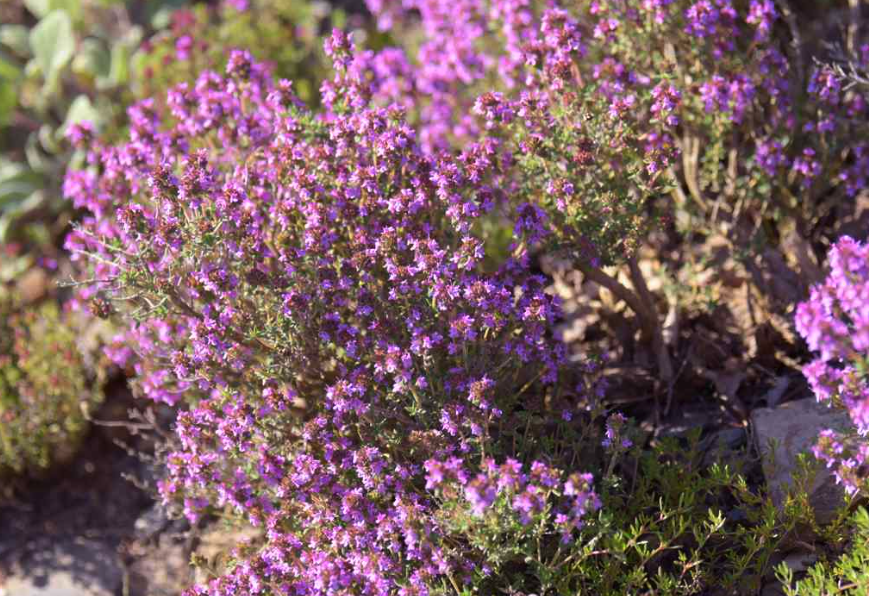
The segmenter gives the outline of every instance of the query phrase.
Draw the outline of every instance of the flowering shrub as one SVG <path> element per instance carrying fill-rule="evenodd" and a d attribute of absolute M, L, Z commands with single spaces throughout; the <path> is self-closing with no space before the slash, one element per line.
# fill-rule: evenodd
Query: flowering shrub
<path fill-rule="evenodd" d="M 866 485 L 866 474 L 859 471 L 869 465 L 869 442 L 864 439 L 869 430 L 869 310 L 869 246 L 846 236 L 842 238 L 834 245 L 829 254 L 830 272 L 824 283 L 812 288 L 810 299 L 799 305 L 796 315 L 796 327 L 811 349 L 820 353 L 816 359 L 804 367 L 803 371 L 817 399 L 847 410 L 862 439 L 848 441 L 833 430 L 823 431 L 813 453 L 830 467 L 836 466 L 836 479 L 852 494 Z"/>
<path fill-rule="evenodd" d="M 426 0 L 368 0 L 381 28 L 420 43 L 359 54 L 348 67 L 356 80 L 373 81 L 371 101 L 402 104 L 419 132 L 422 148 L 431 153 L 483 139 L 494 141 L 511 166 L 502 175 L 501 189 L 524 213 L 516 223 L 550 252 L 573 262 L 588 278 L 610 290 L 636 314 L 644 343 L 651 344 L 661 381 L 668 384 L 674 374 L 655 301 L 636 262 L 637 250 L 651 230 L 675 218 L 681 234 L 718 233 L 762 245 L 776 239 L 765 233 L 782 222 L 809 221 L 838 210 L 865 185 L 867 103 L 854 87 L 844 84 L 831 65 L 806 68 L 799 56 L 790 56 L 790 31 L 772 0 L 739 3 L 728 0 L 604 0 L 581 4 L 471 0 L 448 4 Z M 600 267 L 628 262 L 632 290 Z M 864 69 L 869 49 L 854 60 Z"/>
<path fill-rule="evenodd" d="M 601 0 L 572 7 L 526 1 L 476 0 L 449 4 L 425 0 L 368 0 L 382 28 L 404 31 L 418 18 L 424 37 L 416 53 L 388 50 L 390 64 L 402 64 L 389 75 L 404 84 L 379 83 L 392 96 L 401 88 L 404 105 L 418 112 L 422 135 L 434 148 L 488 133 L 504 141 L 517 160 L 512 197 L 542 205 L 563 241 L 587 260 L 618 261 L 627 256 L 655 219 L 648 216 L 649 202 L 668 213 L 668 194 L 679 211 L 736 224 L 741 218 L 753 223 L 785 213 L 817 214 L 819 200 L 853 195 L 865 185 L 866 100 L 825 65 L 804 72 L 801 61 L 788 59 L 785 27 L 772 0 L 737 3 L 730 0 Z M 417 76 L 414 88 L 405 81 L 411 69 Z M 857 61 L 869 58 L 867 47 Z"/>
<path fill-rule="evenodd" d="M 231 54 L 225 77 L 206 70 L 193 86 L 180 85 L 167 94 L 168 115 L 148 100 L 130 108 L 130 142 L 102 147 L 85 125 L 72 130 L 72 140 L 90 148 L 90 169 L 69 172 L 64 188 L 74 203 L 94 214 L 67 241 L 72 251 L 90 255 L 96 287 L 86 293 L 95 312 L 106 316 L 119 307 L 138 320 L 111 353 L 118 364 L 135 366 L 143 395 L 174 404 L 184 397 L 193 407 L 178 416 L 179 449 L 169 457 L 163 497 L 181 503 L 192 521 L 205 511 L 227 509 L 269 529 L 267 545 L 228 575 L 196 592 L 219 594 L 258 593 L 265 583 L 281 590 L 334 594 L 356 586 L 367 593 L 425 593 L 428 586 L 466 576 L 483 555 L 473 545 L 450 537 L 460 531 L 443 518 L 439 498 L 457 492 L 476 516 L 506 500 L 519 525 L 550 519 L 541 539 L 570 540 L 596 503 L 589 476 L 569 475 L 540 461 L 521 473 L 512 457 L 535 418 L 527 401 L 562 380 L 592 392 L 583 376 L 564 367 L 566 351 L 548 332 L 560 310 L 557 301 L 543 291 L 545 278 L 530 273 L 522 246 L 493 272 L 483 271 L 484 244 L 474 233 L 476 220 L 503 203 L 496 184 L 503 166 L 490 141 L 470 146 L 456 157 L 424 155 L 398 108 L 371 108 L 358 101 L 366 92 L 347 70 L 353 52 L 346 37 L 338 31 L 325 45 L 337 68 L 328 118 L 316 117 L 301 106 L 287 80 L 274 84 L 267 69 L 242 51 Z M 552 407 L 576 411 L 576 395 L 551 396 Z"/>
<path fill-rule="evenodd" d="M 266 0 L 212 3 L 174 2 L 170 18 L 165 3 L 114 2 L 111 7 L 78 0 L 59 2 L 27 2 L 12 0 L 4 2 L 0 28 L 0 231 L 0 242 L 18 241 L 39 249 L 61 242 L 64 225 L 50 225 L 69 216 L 69 205 L 62 201 L 61 184 L 66 167 L 81 168 L 82 154 L 71 150 L 62 139 L 71 125 L 88 120 L 101 134 L 120 136 L 126 128 L 125 108 L 145 96 L 164 96 L 169 86 L 188 80 L 205 67 L 222 67 L 230 47 L 254 47 L 258 56 L 270 60 L 281 75 L 292 77 L 302 97 L 315 100 L 317 86 L 327 67 L 321 56 L 318 33 L 327 16 L 315 3 Z M 343 23 L 346 19 L 337 11 L 328 15 L 332 21 Z M 167 15 L 163 20 L 146 18 L 157 11 Z"/>
<path fill-rule="evenodd" d="M 76 347 L 77 329 L 70 316 L 61 314 L 55 304 L 49 303 L 37 308 L 17 306 L 10 297 L 0 294 L 0 478 L 9 473 L 37 474 L 72 457 L 87 427 L 86 409 L 100 402 L 99 380 L 89 376 L 83 357 Z"/>
<path fill-rule="evenodd" d="M 372 4 L 384 23 L 396 23 L 418 9 L 427 34 L 419 55 L 447 55 L 416 72 L 401 49 L 358 52 L 339 30 L 324 43 L 335 74 L 321 86 L 322 112 L 305 108 L 288 80 L 274 81 L 271 69 L 242 50 L 230 53 L 224 74 L 209 70 L 129 109 L 129 140 L 105 144 L 88 125 L 71 126 L 69 139 L 88 154 L 86 168 L 68 171 L 63 190 L 88 215 L 66 241 L 91 280 L 80 296 L 98 316 L 120 315 L 130 324 L 109 351 L 116 364 L 136 370 L 136 386 L 144 397 L 179 406 L 176 444 L 159 490 L 193 522 L 209 513 L 238 516 L 266 529 L 265 544 L 240 552 L 235 567 L 189 594 L 428 594 L 454 590 L 560 592 L 650 588 L 660 580 L 663 593 L 696 593 L 712 580 L 697 570 L 706 543 L 726 523 L 719 512 L 699 523 L 691 494 L 714 500 L 726 482 L 688 474 L 703 490 L 675 491 L 681 470 L 656 471 L 675 484 L 645 487 L 637 504 L 612 475 L 633 445 L 621 414 L 609 415 L 603 440 L 589 441 L 602 408 L 594 369 L 574 367 L 551 330 L 561 310 L 530 265 L 529 249 L 543 242 L 564 246 L 590 269 L 629 258 L 651 222 L 649 202 L 672 194 L 685 207 L 684 186 L 704 211 L 723 197 L 736 213 L 761 195 L 758 179 L 792 197 L 828 177 L 849 176 L 858 151 L 845 142 L 837 116 L 860 117 L 866 105 L 816 72 L 809 103 L 797 106 L 790 94 L 788 65 L 772 38 L 774 5 L 755 1 L 742 16 L 726 0 L 689 2 L 596 2 L 581 13 L 523 3 L 461 3 L 447 14 L 442 3 Z M 484 230 L 493 221 L 513 227 L 511 247 L 495 258 Z M 679 576 L 665 575 L 664 553 L 683 548 Z M 608 503 L 637 515 L 636 527 L 605 510 Z M 737 566 L 744 571 L 758 550 L 749 544 Z M 764 532 L 777 533 L 775 515 L 764 509 Z M 656 565 L 664 579 L 651 580 L 645 572 Z M 657 455 L 644 462 L 654 478 Z M 475 93 L 493 76 L 492 91 Z"/>

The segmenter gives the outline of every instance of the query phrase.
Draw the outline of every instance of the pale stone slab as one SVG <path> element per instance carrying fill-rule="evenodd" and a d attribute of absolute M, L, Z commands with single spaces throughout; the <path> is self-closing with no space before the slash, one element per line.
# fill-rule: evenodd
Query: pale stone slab
<path fill-rule="evenodd" d="M 751 415 L 757 446 L 764 458 L 764 473 L 774 501 L 778 506 L 782 506 L 788 487 L 793 487 L 793 478 L 796 471 L 797 457 L 800 453 L 809 452 L 816 442 L 820 431 L 829 428 L 841 432 L 854 432 L 848 413 L 819 403 L 812 397 L 782 404 L 774 408 L 760 408 L 753 411 Z M 824 524 L 832 520 L 838 508 L 843 504 L 844 490 L 835 480 L 830 470 L 821 466 L 810 488 L 810 501 L 815 511 L 817 522 Z M 770 444 L 771 439 L 776 444 L 773 454 Z"/>
<path fill-rule="evenodd" d="M 31 554 L 18 564 L 0 586 L 0 596 L 115 596 L 122 584 L 123 574 L 117 554 L 109 546 L 97 541 L 83 539 L 74 541 L 60 542 Z"/>

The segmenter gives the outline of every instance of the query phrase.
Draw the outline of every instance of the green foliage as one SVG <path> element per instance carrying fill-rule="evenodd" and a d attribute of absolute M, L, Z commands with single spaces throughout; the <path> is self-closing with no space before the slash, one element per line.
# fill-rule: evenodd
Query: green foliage
<path fill-rule="evenodd" d="M 203 68 L 210 68 L 222 72 L 230 49 L 243 48 L 249 50 L 255 58 L 273 64 L 276 77 L 292 80 L 297 95 L 309 105 L 317 104 L 319 83 L 327 72 L 327 65 L 323 58 L 320 32 L 332 26 L 343 26 L 347 18 L 340 9 L 333 10 L 315 2 L 283 2 L 279 0 L 252 0 L 247 10 L 237 11 L 226 3 L 218 10 L 199 4 L 176 12 L 170 22 L 150 40 L 150 48 L 140 49 L 132 59 L 136 75 L 134 82 L 137 95 L 141 97 L 163 97 L 167 88 L 180 82 L 193 80 Z M 188 59 L 178 59 L 177 40 L 187 37 L 192 41 Z"/>
<path fill-rule="evenodd" d="M 610 482 L 609 490 L 602 495 L 603 505 L 597 524 L 588 529 L 593 534 L 580 551 L 581 555 L 572 567 L 574 577 L 564 578 L 585 593 L 616 594 L 638 593 L 673 594 L 695 594 L 715 584 L 732 584 L 745 575 L 754 576 L 763 570 L 749 568 L 741 562 L 757 554 L 760 549 L 752 549 L 753 543 L 774 532 L 777 524 L 774 508 L 763 499 L 754 497 L 745 484 L 745 480 L 726 467 L 715 466 L 707 471 L 700 469 L 695 440 L 687 451 L 674 439 L 666 439 L 652 452 L 638 453 L 637 474 L 630 488 L 623 482 Z M 731 520 L 739 510 L 770 521 L 767 525 L 755 526 L 746 534 L 746 527 Z"/>
<path fill-rule="evenodd" d="M 869 512 L 861 506 L 854 512 L 849 521 L 851 536 L 849 549 L 836 559 L 832 557 L 819 562 L 809 569 L 805 578 L 794 583 L 794 572 L 784 561 L 775 569 L 777 578 L 782 582 L 786 596 L 822 596 L 845 595 L 857 596 L 869 593 L 869 538 Z"/>
<path fill-rule="evenodd" d="M 10 473 L 35 474 L 68 460 L 73 456 L 87 428 L 86 412 L 101 400 L 99 388 L 101 380 L 88 373 L 84 359 L 76 345 L 80 330 L 71 315 L 62 313 L 53 301 L 37 307 L 23 307 L 15 304 L 11 298 L 0 295 L 0 476 Z"/>
<path fill-rule="evenodd" d="M 15 64 L 8 60 L 0 52 L 0 127 L 6 124 L 16 104 L 16 99 L 15 86 L 22 72 Z M 5 28 L 0 29 L 0 43 L 3 43 L 4 38 L 2 34 Z"/>
<path fill-rule="evenodd" d="M 511 511 L 509 503 L 497 501 L 483 518 L 462 509 L 458 500 L 444 499 L 441 521 L 485 555 L 485 566 L 480 566 L 473 583 L 460 594 L 585 594 L 620 596 L 631 594 L 671 596 L 708 593 L 714 589 L 723 594 L 758 594 L 773 570 L 774 556 L 782 551 L 798 528 L 815 526 L 805 491 L 811 478 L 808 470 L 798 479 L 782 510 L 775 506 L 771 498 L 752 487 L 739 471 L 717 464 L 704 469 L 697 431 L 686 442 L 667 437 L 651 449 L 635 448 L 621 458 L 614 470 L 597 485 L 602 504 L 595 517 L 589 520 L 579 539 L 566 544 L 551 539 L 551 529 L 543 524 L 522 524 Z M 865 547 L 840 563 L 855 579 L 869 549 Z M 452 587 L 444 584 L 444 593 L 455 593 Z M 869 532 L 868 521 L 863 536 Z"/>
<path fill-rule="evenodd" d="M 129 25 L 107 24 L 106 15 L 91 5 L 83 6 L 76 2 L 34 1 L 24 3 L 29 14 L 39 19 L 32 28 L 28 28 L 25 8 L 12 3 L 20 15 L 20 22 L 4 24 L 0 30 L 0 200 L 0 244 L 13 241 L 30 242 L 37 238 L 56 242 L 63 227 L 53 225 L 56 217 L 68 209 L 61 201 L 61 182 L 68 162 L 84 157 L 74 154 L 62 140 L 69 124 L 89 119 L 98 127 L 111 123 L 117 125 L 123 112 L 121 80 L 111 81 L 105 63 L 111 65 L 109 48 L 138 44 L 142 31 Z M 109 58 L 100 56 L 101 49 Z"/>
<path fill-rule="evenodd" d="M 0 26 L 0 45 L 6 46 L 13 52 L 18 55 L 24 56 L 30 54 L 29 31 L 26 26 L 15 24 L 8 24 Z"/>
<path fill-rule="evenodd" d="M 76 42 L 70 17 L 64 10 L 56 10 L 46 16 L 30 31 L 29 38 L 30 47 L 35 61 L 45 79 L 46 89 L 52 90 L 56 87 L 61 72 L 67 65 L 73 57 Z"/>
<path fill-rule="evenodd" d="M 4 208 L 11 204 L 15 203 L 31 195 L 40 188 L 41 178 L 38 174 L 20 164 L 0 161 L 0 208 Z"/>
<path fill-rule="evenodd" d="M 24 4 L 31 13 L 38 17 L 43 18 L 53 12 L 61 9 L 67 12 L 71 15 L 78 17 L 81 12 L 81 4 L 80 0 L 24 0 Z"/>

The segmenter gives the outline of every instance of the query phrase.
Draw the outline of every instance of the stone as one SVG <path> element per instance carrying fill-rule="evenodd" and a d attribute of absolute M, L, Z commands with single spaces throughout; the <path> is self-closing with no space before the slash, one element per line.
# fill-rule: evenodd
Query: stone
<path fill-rule="evenodd" d="M 733 470 L 740 457 L 740 453 L 747 444 L 747 436 L 745 428 L 726 428 L 711 434 L 701 441 L 699 447 L 704 453 L 702 463 L 702 467 L 708 467 L 716 463 L 729 464 Z"/>
<path fill-rule="evenodd" d="M 818 561 L 818 557 L 816 554 L 807 552 L 796 552 L 788 555 L 783 561 L 791 570 L 796 575 L 802 574 Z"/>
<path fill-rule="evenodd" d="M 829 428 L 842 432 L 853 432 L 854 428 L 846 411 L 834 409 L 819 403 L 813 397 L 784 403 L 774 408 L 759 408 L 752 411 L 751 418 L 757 446 L 764 459 L 763 469 L 774 503 L 781 508 L 797 470 L 797 456 L 802 453 L 808 453 L 816 442 L 820 431 Z M 809 491 L 809 499 L 815 513 L 816 520 L 821 524 L 830 523 L 843 503 L 844 489 L 836 483 L 831 471 L 819 465 Z"/>
<path fill-rule="evenodd" d="M 781 584 L 778 581 L 774 580 L 773 581 L 767 582 L 764 587 L 759 596 L 785 596 L 784 590 Z"/>
<path fill-rule="evenodd" d="M 766 583 L 759 596 L 785 596 L 784 585 L 776 578 L 775 574 L 772 570 L 778 567 L 780 563 L 784 563 L 791 571 L 794 575 L 794 582 L 798 581 L 806 576 L 807 570 L 819 560 L 816 554 L 808 552 L 792 552 L 788 554 L 777 552 L 773 554 L 769 564 L 769 570 L 766 575 Z"/>
<path fill-rule="evenodd" d="M 164 506 L 160 503 L 155 503 L 152 507 L 146 510 L 134 523 L 135 537 L 139 540 L 149 540 L 158 534 L 168 526 L 171 522 Z"/>
<path fill-rule="evenodd" d="M 59 543 L 32 552 L 16 564 L 0 586 L 0 596 L 114 596 L 122 588 L 123 572 L 117 553 L 108 545 L 94 540 L 78 539 Z"/>
<path fill-rule="evenodd" d="M 189 556 L 183 539 L 167 534 L 162 534 L 155 539 L 155 544 L 139 555 L 129 566 L 130 576 L 130 596 L 177 596 L 192 583 L 192 568 L 189 562 Z"/>

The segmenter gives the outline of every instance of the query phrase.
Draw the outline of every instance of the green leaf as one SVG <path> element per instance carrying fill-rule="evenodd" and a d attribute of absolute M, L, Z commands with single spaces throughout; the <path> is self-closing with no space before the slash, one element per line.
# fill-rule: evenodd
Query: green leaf
<path fill-rule="evenodd" d="M 5 126 L 8 122 L 11 115 L 12 114 L 17 103 L 17 98 L 14 89 L 14 87 L 5 80 L 0 79 L 0 127 Z"/>
<path fill-rule="evenodd" d="M 45 151 L 50 154 L 56 154 L 61 150 L 57 143 L 56 132 L 50 124 L 44 123 L 39 129 L 38 133 L 40 144 Z"/>
<path fill-rule="evenodd" d="M 129 68 L 132 73 L 132 77 L 134 85 L 141 85 L 141 80 L 144 79 L 144 71 L 149 62 L 149 55 L 141 49 L 137 49 L 132 55 L 129 61 Z"/>
<path fill-rule="evenodd" d="M 129 79 L 130 48 L 124 43 L 118 43 L 113 46 L 111 52 L 111 60 L 110 71 L 108 79 L 111 85 L 118 86 L 126 85 Z"/>
<path fill-rule="evenodd" d="M 28 36 L 29 32 L 27 27 L 23 25 L 4 25 L 0 27 L 0 44 L 4 45 L 17 54 L 21 56 L 30 56 L 30 51 Z"/>
<path fill-rule="evenodd" d="M 5 80 L 14 82 L 22 73 L 22 69 L 12 61 L 6 58 L 6 57 L 2 51 L 0 51 L 0 78 Z"/>
<path fill-rule="evenodd" d="M 38 17 L 43 17 L 53 9 L 51 0 L 24 0 L 24 4 L 31 13 Z"/>
<path fill-rule="evenodd" d="M 96 39 L 90 38 L 84 40 L 71 65 L 73 73 L 86 75 L 96 80 L 107 77 L 111 68 L 111 58 L 103 43 Z"/>
<path fill-rule="evenodd" d="M 10 204 L 0 215 L 0 243 L 8 242 L 10 233 L 13 229 L 13 224 L 20 218 L 40 208 L 44 204 L 46 195 L 41 189 L 37 189 L 24 198 Z"/>
<path fill-rule="evenodd" d="M 33 171 L 40 173 L 50 172 L 52 168 L 51 160 L 45 156 L 40 148 L 39 135 L 37 131 L 33 131 L 28 136 L 25 146 L 25 154 L 28 164 Z"/>
<path fill-rule="evenodd" d="M 43 18 L 53 11 L 61 9 L 65 10 L 72 18 L 77 19 L 81 16 L 81 4 L 80 0 L 24 0 L 24 4 L 31 13 L 40 18 Z"/>
<path fill-rule="evenodd" d="M 21 70 L 14 64 L 5 60 L 0 53 L 0 126 L 5 125 L 16 107 L 18 100 L 16 89 L 17 89 L 17 82 L 21 75 Z"/>
<path fill-rule="evenodd" d="M 37 24 L 30 33 L 30 44 L 36 63 L 40 68 L 46 80 L 46 86 L 50 87 L 54 86 L 61 72 L 71 60 L 75 50 L 75 39 L 71 21 L 69 16 L 64 10 L 57 10 L 50 13 Z"/>
<path fill-rule="evenodd" d="M 43 183 L 43 179 L 40 175 L 20 164 L 8 164 L 0 170 L 0 209 L 23 200 L 41 187 Z"/>

